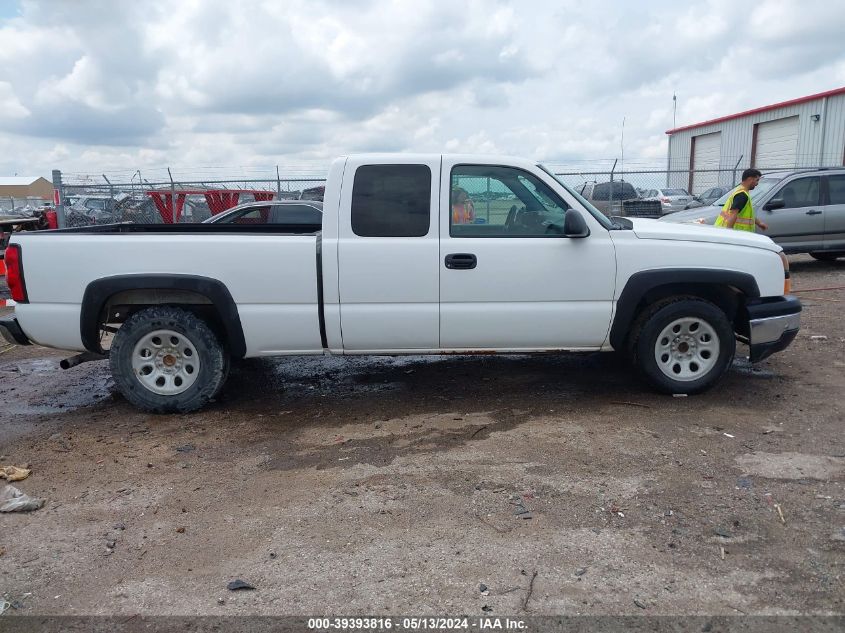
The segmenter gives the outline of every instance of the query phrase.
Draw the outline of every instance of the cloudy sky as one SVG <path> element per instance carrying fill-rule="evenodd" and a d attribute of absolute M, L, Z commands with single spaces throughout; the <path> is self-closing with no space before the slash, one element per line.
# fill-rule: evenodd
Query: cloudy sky
<path fill-rule="evenodd" d="M 48 175 L 51 169 L 127 177 L 139 168 L 147 179 L 162 177 L 168 164 L 178 174 L 238 176 L 269 172 L 277 164 L 289 172 L 323 168 L 336 154 L 374 151 L 446 151 L 517 154 L 560 164 L 593 165 L 620 155 L 623 116 L 625 164 L 662 163 L 666 154 L 666 130 L 672 127 L 672 94 L 678 94 L 677 123 L 683 125 L 845 85 L 844 3 L 825 0 L 709 0 L 628 2 L 623 0 L 490 1 L 484 0 L 343 1 L 339 0 L 0 0 L 0 175 Z"/>

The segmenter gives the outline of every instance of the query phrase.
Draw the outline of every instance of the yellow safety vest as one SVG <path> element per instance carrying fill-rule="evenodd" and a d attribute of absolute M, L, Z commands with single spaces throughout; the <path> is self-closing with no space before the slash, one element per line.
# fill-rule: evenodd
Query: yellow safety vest
<path fill-rule="evenodd" d="M 732 205 L 735 196 L 739 193 L 746 193 L 748 197 L 746 204 L 739 212 L 733 227 L 734 229 L 754 232 L 756 229 L 754 212 L 752 206 L 750 192 L 741 187 L 737 187 L 730 195 L 724 205 L 722 211 L 716 221 L 714 226 L 721 227 L 726 227 Z"/>

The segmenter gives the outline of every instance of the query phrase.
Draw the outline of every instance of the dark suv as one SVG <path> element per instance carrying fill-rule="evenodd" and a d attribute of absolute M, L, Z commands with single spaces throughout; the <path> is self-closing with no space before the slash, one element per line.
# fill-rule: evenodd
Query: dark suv
<path fill-rule="evenodd" d="M 630 183 L 623 181 L 613 181 L 600 183 L 586 183 L 580 188 L 579 193 L 601 212 L 607 216 L 624 216 L 657 218 L 661 216 L 661 203 L 656 200 L 641 200 L 635 188 Z"/>

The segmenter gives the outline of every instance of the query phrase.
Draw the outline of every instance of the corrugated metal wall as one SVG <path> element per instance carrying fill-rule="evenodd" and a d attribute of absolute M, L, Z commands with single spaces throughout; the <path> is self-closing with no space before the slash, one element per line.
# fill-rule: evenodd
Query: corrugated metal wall
<path fill-rule="evenodd" d="M 799 119 L 799 135 L 796 161 L 794 165 L 757 165 L 762 168 L 834 166 L 842 166 L 845 155 L 845 93 L 827 97 L 826 116 L 824 110 L 824 99 L 820 99 L 750 115 L 740 118 L 681 131 L 670 135 L 668 164 L 670 170 L 687 170 L 690 166 L 692 137 L 715 132 L 721 132 L 721 147 L 720 168 L 730 170 L 739 162 L 738 172 L 750 166 L 754 128 L 755 124 L 797 115 Z M 669 177 L 669 186 L 687 187 L 689 178 L 685 173 L 675 173 Z M 731 171 L 726 171 L 720 177 L 720 185 L 731 186 Z M 820 121 L 811 120 L 816 113 L 822 117 Z"/>

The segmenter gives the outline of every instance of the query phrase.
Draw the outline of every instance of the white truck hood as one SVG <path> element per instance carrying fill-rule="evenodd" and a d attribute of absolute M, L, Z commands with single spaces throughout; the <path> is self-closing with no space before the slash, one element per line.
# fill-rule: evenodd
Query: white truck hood
<path fill-rule="evenodd" d="M 722 228 L 701 224 L 688 224 L 661 222 L 656 220 L 631 217 L 627 218 L 632 224 L 634 232 L 638 238 L 719 243 L 753 247 L 776 252 L 780 252 L 782 248 L 765 235 L 749 232 Z"/>

